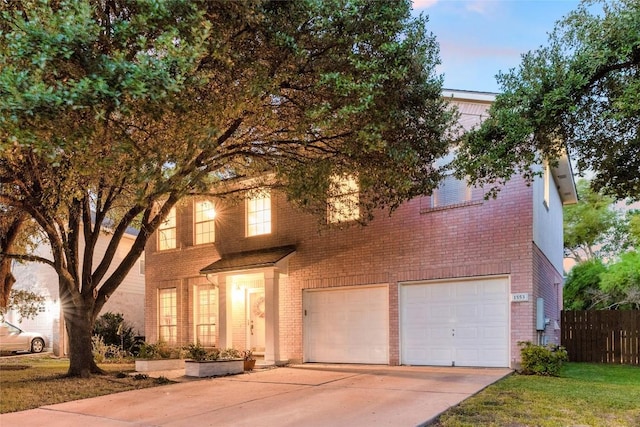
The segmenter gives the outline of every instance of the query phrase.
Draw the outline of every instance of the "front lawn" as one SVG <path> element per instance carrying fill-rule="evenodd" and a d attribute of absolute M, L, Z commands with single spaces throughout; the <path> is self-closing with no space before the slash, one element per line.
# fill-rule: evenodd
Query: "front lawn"
<path fill-rule="evenodd" d="M 432 425 L 441 427 L 464 426 L 604 426 L 640 426 L 640 367 L 578 363 L 568 363 L 563 366 L 560 377 L 549 377 L 529 376 L 514 374 L 490 386 L 478 394 L 446 412 Z"/>
<path fill-rule="evenodd" d="M 149 378 L 143 375 L 138 377 L 125 375 L 134 371 L 134 363 L 116 364 L 100 364 L 99 366 L 109 374 L 105 375 L 95 375 L 88 379 L 74 378 L 65 378 L 69 365 L 69 360 L 54 358 L 48 355 L 38 355 L 36 356 L 12 357 L 0 357 L 0 413 L 6 413 L 36 408 L 41 406 L 98 396 L 129 390 L 151 387 L 167 382 L 166 380 Z"/>

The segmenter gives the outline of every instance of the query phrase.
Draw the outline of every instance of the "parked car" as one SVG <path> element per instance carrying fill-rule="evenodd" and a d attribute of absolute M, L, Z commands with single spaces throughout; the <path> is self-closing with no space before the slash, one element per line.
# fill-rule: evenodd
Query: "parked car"
<path fill-rule="evenodd" d="M 5 352 L 16 352 L 23 351 L 35 353 L 39 353 L 43 351 L 45 347 L 45 339 L 42 334 L 34 332 L 26 332 L 14 325 L 6 321 L 2 321 L 0 324 L 0 351 Z"/>

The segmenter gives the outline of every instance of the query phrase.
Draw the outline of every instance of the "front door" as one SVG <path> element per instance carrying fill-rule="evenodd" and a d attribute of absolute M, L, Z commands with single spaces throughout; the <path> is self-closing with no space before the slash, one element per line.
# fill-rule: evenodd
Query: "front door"
<path fill-rule="evenodd" d="M 265 298 L 264 289 L 247 289 L 247 348 L 252 350 L 257 353 L 264 353 L 265 349 Z"/>

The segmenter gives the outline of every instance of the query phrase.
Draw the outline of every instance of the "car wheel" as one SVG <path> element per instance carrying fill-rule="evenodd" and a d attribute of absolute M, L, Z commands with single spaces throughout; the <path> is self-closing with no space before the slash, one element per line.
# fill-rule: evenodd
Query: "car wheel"
<path fill-rule="evenodd" d="M 43 351 L 44 347 L 44 342 L 41 338 L 37 338 L 32 341 L 31 346 L 31 352 L 34 353 L 39 353 Z"/>

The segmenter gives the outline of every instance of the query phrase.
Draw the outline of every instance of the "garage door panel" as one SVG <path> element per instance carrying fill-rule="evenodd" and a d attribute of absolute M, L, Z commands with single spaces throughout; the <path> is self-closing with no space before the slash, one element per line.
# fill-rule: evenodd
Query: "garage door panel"
<path fill-rule="evenodd" d="M 434 361 L 434 364 L 439 365 L 443 365 L 447 366 L 450 365 L 452 358 L 455 358 L 453 351 L 450 347 L 433 347 L 426 352 L 428 358 Z M 413 364 L 420 365 L 419 361 L 415 361 Z"/>
<path fill-rule="evenodd" d="M 463 304 L 456 304 L 455 318 L 459 321 L 471 321 L 477 319 L 480 315 L 480 313 L 484 310 L 476 304 L 467 303 Z"/>
<path fill-rule="evenodd" d="M 467 340 L 472 340 L 476 343 L 479 338 L 481 338 L 482 332 L 481 333 L 482 328 L 478 326 L 471 327 L 459 327 L 455 328 L 455 333 L 456 341 Z"/>
<path fill-rule="evenodd" d="M 449 305 L 432 304 L 430 310 L 426 311 L 424 309 L 424 304 L 421 309 L 426 312 L 424 314 L 429 321 L 436 322 L 445 323 L 454 315 L 455 311 L 453 307 Z"/>
<path fill-rule="evenodd" d="M 489 339 L 504 340 L 508 338 L 508 327 L 487 327 L 483 329 L 483 336 L 485 339 Z"/>
<path fill-rule="evenodd" d="M 305 361 L 312 362 L 345 363 L 388 363 L 388 288 L 384 286 L 310 291 L 304 292 L 304 303 L 306 314 L 304 318 L 304 331 Z"/>
<path fill-rule="evenodd" d="M 480 360 L 480 351 L 478 348 L 468 347 L 461 347 L 456 349 L 455 359 L 456 365 L 463 366 L 475 363 Z"/>
<path fill-rule="evenodd" d="M 444 282 L 401 285 L 400 291 L 401 339 L 401 363 L 406 364 L 473 366 L 509 366 L 509 321 L 508 278 L 492 278 L 458 282 Z M 425 296 L 417 302 L 412 297 L 417 295 Z"/>
<path fill-rule="evenodd" d="M 426 321 L 427 319 L 427 314 L 423 308 L 424 307 L 416 306 L 408 306 L 410 307 L 406 307 L 406 311 L 411 318 L 419 319 L 421 321 Z"/>

